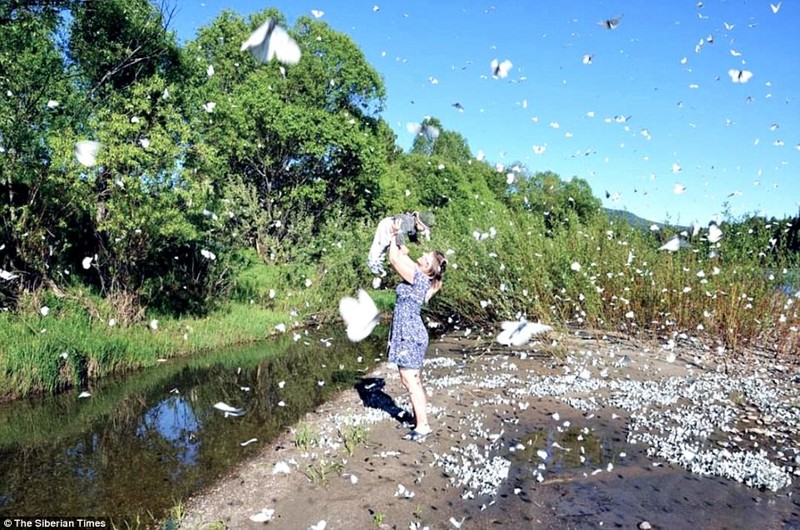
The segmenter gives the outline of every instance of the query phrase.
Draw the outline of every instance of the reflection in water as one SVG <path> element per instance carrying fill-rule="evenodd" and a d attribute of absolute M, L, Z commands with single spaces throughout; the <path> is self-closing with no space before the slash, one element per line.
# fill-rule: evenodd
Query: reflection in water
<path fill-rule="evenodd" d="M 510 454 L 510 458 L 518 464 L 535 468 L 542 463 L 542 458 L 537 451 L 543 449 L 547 451 L 547 467 L 552 471 L 558 472 L 571 469 L 603 467 L 615 458 L 612 444 L 610 440 L 601 438 L 597 432 L 583 428 L 572 427 L 563 429 L 555 428 L 531 432 L 521 438 L 521 443 L 525 448 Z"/>
<path fill-rule="evenodd" d="M 175 456 L 182 466 L 190 467 L 196 465 L 199 445 L 199 441 L 195 434 L 199 431 L 201 426 L 195 415 L 191 405 L 183 396 L 172 396 L 163 400 L 146 412 L 136 430 L 136 437 L 141 438 L 146 438 L 148 434 L 153 432 L 157 434 L 156 438 L 166 441 L 175 451 Z M 178 476 L 172 476 L 173 481 Z"/>
<path fill-rule="evenodd" d="M 354 344 L 337 335 L 329 344 L 312 337 L 296 343 L 289 339 L 217 353 L 201 358 L 175 360 L 117 382 L 105 382 L 91 389 L 92 398 L 78 400 L 77 391 L 67 395 L 0 405 L 0 516 L 111 516 L 119 526 L 139 516 L 146 520 L 151 513 L 158 518 L 181 499 L 202 488 L 291 425 L 338 390 L 353 387 L 383 350 L 381 337 Z M 241 417 L 227 417 L 212 406 L 220 401 L 246 411 Z M 258 442 L 242 447 L 241 443 L 256 437 Z"/>

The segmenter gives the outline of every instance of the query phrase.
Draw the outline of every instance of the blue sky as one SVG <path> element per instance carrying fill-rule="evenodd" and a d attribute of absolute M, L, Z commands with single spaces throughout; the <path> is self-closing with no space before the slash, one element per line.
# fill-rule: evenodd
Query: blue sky
<path fill-rule="evenodd" d="M 397 133 L 399 144 L 407 150 L 413 139 L 405 125 L 433 115 L 448 129 L 462 133 L 475 155 L 481 150 L 492 164 L 524 163 L 531 171 L 553 171 L 565 179 L 575 176 L 586 179 L 606 207 L 626 210 L 650 220 L 687 224 L 695 220 L 704 223 L 723 212 L 726 201 L 734 217 L 753 214 L 779 217 L 795 215 L 800 208 L 800 65 L 796 55 L 800 45 L 800 6 L 797 1 L 719 0 L 660 2 L 630 1 L 513 1 L 475 2 L 286 0 L 267 4 L 238 0 L 174 0 L 177 11 L 172 25 L 181 40 L 189 40 L 226 7 L 245 16 L 274 6 L 286 15 L 290 28 L 300 16 L 322 11 L 321 21 L 350 36 L 385 80 L 388 98 L 383 117 Z M 491 78 L 491 60 L 510 60 L 513 64 L 506 78 Z M 729 70 L 752 72 L 748 82 L 733 83 Z M 598 22 L 622 16 L 615 30 L 604 29 Z M 463 113 L 452 106 L 457 102 L 463 106 Z"/>

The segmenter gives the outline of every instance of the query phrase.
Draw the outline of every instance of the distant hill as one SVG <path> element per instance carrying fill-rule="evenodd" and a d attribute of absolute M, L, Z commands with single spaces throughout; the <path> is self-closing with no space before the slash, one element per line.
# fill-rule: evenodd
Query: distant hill
<path fill-rule="evenodd" d="M 636 228 L 648 230 L 653 224 L 660 228 L 669 227 L 681 229 L 685 227 L 677 227 L 662 223 L 651 221 L 640 217 L 627 211 L 605 208 L 606 211 L 610 219 L 627 223 Z"/>

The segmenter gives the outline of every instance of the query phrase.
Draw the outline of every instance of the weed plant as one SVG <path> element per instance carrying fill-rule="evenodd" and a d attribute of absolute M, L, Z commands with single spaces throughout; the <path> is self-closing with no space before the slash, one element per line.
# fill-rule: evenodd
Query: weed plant
<path fill-rule="evenodd" d="M 306 424 L 302 424 L 297 427 L 294 436 L 294 443 L 297 448 L 304 452 L 308 451 L 312 447 L 318 444 L 319 440 L 319 434 Z"/>
<path fill-rule="evenodd" d="M 367 432 L 363 425 L 355 425 L 339 430 L 339 434 L 345 448 L 349 456 L 352 456 L 358 446 L 367 444 Z"/>

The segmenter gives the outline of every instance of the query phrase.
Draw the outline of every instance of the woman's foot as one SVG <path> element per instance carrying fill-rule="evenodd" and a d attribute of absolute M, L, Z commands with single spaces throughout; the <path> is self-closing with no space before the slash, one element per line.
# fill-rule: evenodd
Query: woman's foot
<path fill-rule="evenodd" d="M 417 425 L 413 430 L 421 434 L 426 435 L 430 434 L 432 432 L 432 428 L 428 425 Z"/>
<path fill-rule="evenodd" d="M 420 442 L 425 440 L 425 438 L 433 431 L 429 425 L 424 426 L 418 426 L 414 428 L 411 432 L 404 436 L 404 440 L 416 441 Z"/>
<path fill-rule="evenodd" d="M 426 432 L 420 432 L 414 429 L 403 437 L 404 440 L 419 442 L 423 442 L 432 431 L 430 429 Z"/>

